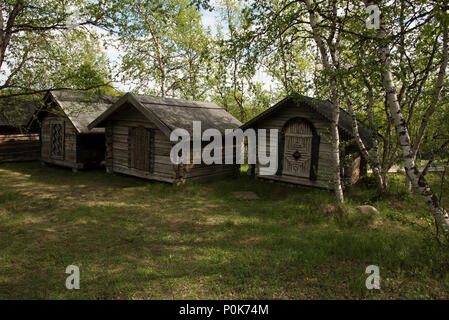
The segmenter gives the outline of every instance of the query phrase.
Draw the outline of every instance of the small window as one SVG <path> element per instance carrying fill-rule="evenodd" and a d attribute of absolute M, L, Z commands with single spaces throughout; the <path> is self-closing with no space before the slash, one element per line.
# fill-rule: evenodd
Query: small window
<path fill-rule="evenodd" d="M 64 156 L 64 128 L 63 123 L 53 123 L 49 126 L 51 126 L 51 147 L 50 145 L 51 150 L 50 154 L 51 158 L 59 160 L 63 160 Z"/>

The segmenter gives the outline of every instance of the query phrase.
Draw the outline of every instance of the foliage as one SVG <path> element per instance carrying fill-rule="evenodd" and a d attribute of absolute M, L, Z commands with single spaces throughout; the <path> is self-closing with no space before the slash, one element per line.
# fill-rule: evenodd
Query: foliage
<path fill-rule="evenodd" d="M 123 54 L 122 60 L 123 80 L 130 80 L 141 93 L 151 93 L 158 96 L 171 96 L 199 100 L 203 99 L 207 90 L 207 71 L 208 67 L 210 34 L 202 27 L 200 13 L 195 7 L 190 6 L 188 0 L 175 1 L 171 0 L 155 1 L 150 2 L 146 1 L 128 0 L 130 1 L 120 1 L 120 9 L 116 12 L 114 29 L 120 38 L 119 46 Z"/>
<path fill-rule="evenodd" d="M 69 88 L 84 89 L 98 88 L 107 84 L 109 80 L 109 73 L 104 54 L 100 50 L 99 41 L 90 26 L 99 24 L 102 17 L 90 1 L 85 0 L 14 0 L 10 0 L 1 5 L 0 46 L 0 95 L 4 96 L 39 93 L 49 89 Z M 97 4 L 100 8 L 102 3 Z"/>

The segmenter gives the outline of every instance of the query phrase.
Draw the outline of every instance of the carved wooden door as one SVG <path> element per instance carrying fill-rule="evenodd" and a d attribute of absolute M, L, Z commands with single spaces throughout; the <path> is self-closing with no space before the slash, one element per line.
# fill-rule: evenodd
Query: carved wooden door
<path fill-rule="evenodd" d="M 64 157 L 64 130 L 63 123 L 52 123 L 51 126 L 51 144 L 50 148 L 51 148 L 50 156 L 55 159 L 62 160 Z"/>
<path fill-rule="evenodd" d="M 296 121 L 289 124 L 285 129 L 285 136 L 283 174 L 306 178 L 310 178 L 310 172 L 312 159 L 312 146 L 313 132 L 309 125 L 305 122 Z"/>

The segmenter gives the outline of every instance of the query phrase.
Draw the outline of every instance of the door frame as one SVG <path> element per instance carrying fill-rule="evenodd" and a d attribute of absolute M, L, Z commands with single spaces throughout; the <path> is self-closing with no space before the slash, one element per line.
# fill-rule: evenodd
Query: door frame
<path fill-rule="evenodd" d="M 303 122 L 307 124 L 311 128 L 312 134 L 312 139 L 311 162 L 309 180 L 316 181 L 318 176 L 319 149 L 320 145 L 320 136 L 317 131 L 313 123 L 309 119 L 301 117 L 294 117 L 286 121 L 283 126 L 279 135 L 278 144 L 278 170 L 276 175 L 281 176 L 283 175 L 284 167 L 283 169 L 284 159 L 285 133 L 288 126 L 295 122 Z"/>

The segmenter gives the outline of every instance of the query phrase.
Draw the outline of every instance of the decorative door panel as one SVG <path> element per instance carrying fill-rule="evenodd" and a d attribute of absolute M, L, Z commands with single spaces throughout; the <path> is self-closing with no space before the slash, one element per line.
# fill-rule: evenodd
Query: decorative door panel
<path fill-rule="evenodd" d="M 59 160 L 63 160 L 64 156 L 64 123 L 52 123 L 51 125 L 50 123 L 51 129 L 51 137 L 50 154 L 51 158 L 53 158 Z"/>
<path fill-rule="evenodd" d="M 283 174 L 301 177 L 310 178 L 310 173 L 312 162 L 312 146 L 313 132 L 309 125 L 305 122 L 294 122 L 285 127 L 285 136 Z"/>

